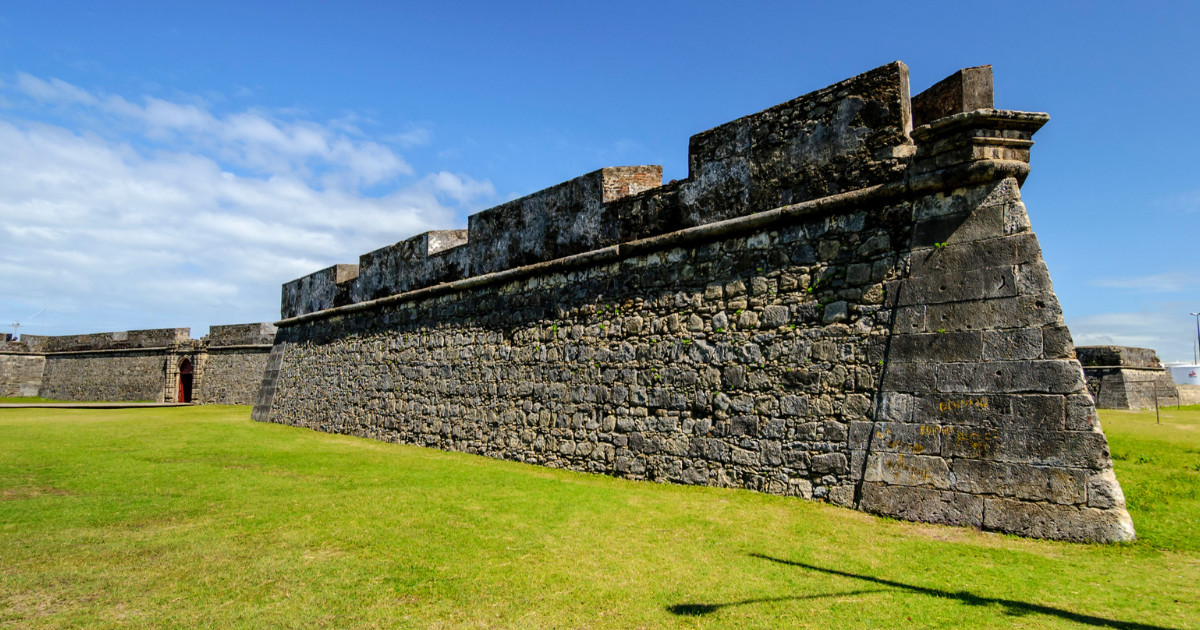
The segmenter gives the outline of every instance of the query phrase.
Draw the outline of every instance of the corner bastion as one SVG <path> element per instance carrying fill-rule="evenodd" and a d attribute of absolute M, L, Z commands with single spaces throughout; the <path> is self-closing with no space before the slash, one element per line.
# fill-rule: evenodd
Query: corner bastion
<path fill-rule="evenodd" d="M 469 217 L 468 230 L 426 233 L 284 285 L 282 315 L 252 417 L 259 420 L 635 479 L 744 488 L 817 500 L 899 518 L 1074 541 L 1129 541 L 1135 536 L 1103 434 L 1021 195 L 1034 134 L 1048 115 L 993 109 L 991 67 L 966 68 L 910 100 L 907 66 L 898 61 L 691 137 L 688 179 L 664 184 L 659 166 L 606 168 Z"/>
<path fill-rule="evenodd" d="M 1160 405 L 1181 405 L 1179 390 L 1167 369 L 1163 367 L 1153 349 L 1107 345 L 1076 347 L 1076 354 L 1083 368 L 1087 386 L 1098 408 L 1115 409 L 1153 409 Z"/>

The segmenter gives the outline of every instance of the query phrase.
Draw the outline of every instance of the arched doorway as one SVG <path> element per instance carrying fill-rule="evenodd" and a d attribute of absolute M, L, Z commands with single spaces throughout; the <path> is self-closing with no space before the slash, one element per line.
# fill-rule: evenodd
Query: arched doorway
<path fill-rule="evenodd" d="M 188 403 L 192 402 L 193 371 L 193 364 L 189 358 L 184 358 L 179 365 L 179 377 L 177 398 L 176 402 L 184 403 Z"/>

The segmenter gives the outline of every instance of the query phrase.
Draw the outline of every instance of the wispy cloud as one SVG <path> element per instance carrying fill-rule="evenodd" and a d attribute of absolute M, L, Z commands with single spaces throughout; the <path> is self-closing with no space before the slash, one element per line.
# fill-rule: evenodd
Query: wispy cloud
<path fill-rule="evenodd" d="M 432 130 L 428 126 L 410 125 L 405 130 L 386 136 L 384 139 L 397 145 L 402 148 L 409 148 L 428 145 L 432 142 L 433 134 Z"/>
<path fill-rule="evenodd" d="M 216 324 L 276 317 L 280 283 L 336 262 L 356 262 L 357 255 L 424 230 L 454 227 L 466 210 L 496 197 L 492 184 L 456 172 L 417 173 L 394 149 L 358 134 L 346 118 L 324 122 L 257 110 L 218 112 L 199 100 L 173 100 L 94 93 L 57 79 L 22 74 L 0 86 L 0 98 L 9 97 L 17 107 L 0 112 L 0 296 L 0 310 L 24 311 L 31 304 L 61 314 L 115 311 L 155 317 L 153 325 L 184 325 L 200 317 Z M 69 317 L 55 317 L 73 329 L 53 332 L 84 332 L 106 325 L 98 322 L 71 326 Z M 144 325 L 139 320 L 109 324 L 120 327 Z"/>
<path fill-rule="evenodd" d="M 55 78 L 44 80 L 25 73 L 17 73 L 16 88 L 23 93 L 41 101 L 60 103 L 72 103 L 95 104 L 97 100 L 91 94 L 84 90 L 59 79 Z"/>
<path fill-rule="evenodd" d="M 1097 345 L 1115 345 L 1154 348 L 1162 361 L 1191 361 L 1196 340 L 1195 319 L 1188 313 L 1197 311 L 1200 303 L 1174 301 L 1147 305 L 1144 311 L 1111 313 L 1071 318 L 1067 319 L 1076 346 Z"/>
<path fill-rule="evenodd" d="M 1152 293 L 1167 293 L 1188 291 L 1200 288 L 1200 274 L 1184 272 L 1170 272 L 1137 277 L 1105 278 L 1092 280 L 1089 284 L 1093 286 L 1136 290 L 1141 292 Z"/>
<path fill-rule="evenodd" d="M 1200 212 L 1200 189 L 1180 193 L 1159 199 L 1150 204 L 1156 207 L 1183 213 L 1189 213 Z"/>
<path fill-rule="evenodd" d="M 322 124 L 306 120 L 283 120 L 259 109 L 216 115 L 202 103 L 180 103 L 147 96 L 134 103 L 118 95 L 97 95 L 56 78 L 44 79 L 20 72 L 15 86 L 17 91 L 42 103 L 86 109 L 90 113 L 103 114 L 137 124 L 137 129 L 147 140 L 185 146 L 197 151 L 209 153 L 223 162 L 261 173 L 304 168 L 319 176 L 323 185 L 373 186 L 402 175 L 413 175 L 413 169 L 397 154 L 385 146 L 371 140 L 350 135 L 359 133 L 346 116 Z"/>

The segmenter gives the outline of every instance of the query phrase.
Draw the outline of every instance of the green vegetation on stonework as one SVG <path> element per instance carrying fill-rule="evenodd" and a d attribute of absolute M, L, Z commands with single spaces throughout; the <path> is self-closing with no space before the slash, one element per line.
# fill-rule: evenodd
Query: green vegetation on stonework
<path fill-rule="evenodd" d="M 1087 545 L 1035 540 L 885 519 L 829 505 L 744 491 L 635 482 L 251 422 L 246 406 L 110 410 L 0 409 L 0 628 L 359 627 L 817 628 L 1002 627 L 1025 628 L 1200 628 L 1200 499 L 1200 470 L 1200 410 L 1163 410 L 1163 425 L 1154 426 L 1154 413 L 1101 413 L 1140 539 L 1128 545 Z"/>

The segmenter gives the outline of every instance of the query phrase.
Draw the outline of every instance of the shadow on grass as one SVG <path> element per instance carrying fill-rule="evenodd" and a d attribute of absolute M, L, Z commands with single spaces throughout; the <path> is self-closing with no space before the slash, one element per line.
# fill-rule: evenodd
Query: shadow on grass
<path fill-rule="evenodd" d="M 884 589 L 873 589 L 848 592 L 799 596 L 764 598 L 758 598 L 718 604 L 678 604 L 668 607 L 668 611 L 675 615 L 686 616 L 701 616 L 711 614 L 721 609 L 729 607 L 781 601 L 796 601 L 832 597 L 848 596 L 880 592 L 884 592 Z"/>
<path fill-rule="evenodd" d="M 979 596 L 966 591 L 955 592 L 913 585 L 896 581 L 811 565 L 800 562 L 771 557 L 763 554 L 753 553 L 753 557 L 795 567 L 854 579 L 939 598 L 956 599 L 968 605 L 977 606 L 999 605 L 1003 607 L 1005 614 L 1016 616 L 1035 614 L 1047 615 L 1086 625 L 1127 630 L 1173 630 L 1166 627 L 1135 622 L 1122 621 L 1082 614 L 1059 608 L 1015 600 Z M 709 614 L 727 606 L 773 601 L 798 600 L 832 596 L 827 594 L 817 596 L 768 598 L 749 600 L 727 604 L 681 604 L 669 607 L 669 611 L 678 615 L 702 615 Z M 855 591 L 844 595 L 875 592 L 880 591 Z"/>

